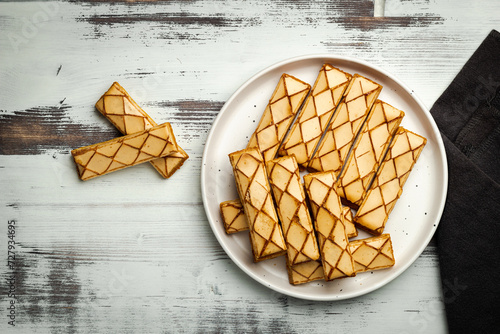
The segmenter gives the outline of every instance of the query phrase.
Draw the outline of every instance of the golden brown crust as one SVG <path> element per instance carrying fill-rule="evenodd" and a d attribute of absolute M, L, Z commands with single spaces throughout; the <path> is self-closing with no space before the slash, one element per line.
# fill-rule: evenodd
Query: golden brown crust
<path fill-rule="evenodd" d="M 380 167 L 366 196 L 360 206 L 354 218 L 356 225 L 360 228 L 374 235 L 379 235 L 383 232 L 389 216 L 402 193 L 404 185 L 426 143 L 426 138 L 400 127 L 396 133 L 391 143 L 385 158 Z"/>
<path fill-rule="evenodd" d="M 112 139 L 108 141 L 87 146 L 72 150 L 71 153 L 76 163 L 79 176 L 83 181 L 121 169 L 150 161 L 157 158 L 165 156 L 179 150 L 171 127 L 169 123 L 163 123 L 163 124 L 150 128 L 141 132 Z"/>
<path fill-rule="evenodd" d="M 308 261 L 294 265 L 290 265 L 287 261 L 287 270 L 290 284 L 296 285 L 324 279 L 324 271 L 320 261 Z"/>
<path fill-rule="evenodd" d="M 341 169 L 349 151 L 357 135 L 373 104 L 382 90 L 382 86 L 362 76 L 355 74 L 351 80 L 344 94 L 344 98 L 337 109 L 328 127 L 307 167 L 308 171 L 333 171 L 338 175 Z"/>
<path fill-rule="evenodd" d="M 354 260 L 356 273 L 357 273 L 388 268 L 394 266 L 395 262 L 391 238 L 389 234 L 382 234 L 382 235 L 365 239 L 356 240 L 349 243 L 349 247 Z"/>
<path fill-rule="evenodd" d="M 257 127 L 250 139 L 246 148 L 258 148 L 262 154 L 266 162 L 275 158 L 279 148 L 289 128 L 310 90 L 310 85 L 292 76 L 285 73 L 281 77 L 265 109 Z"/>
<path fill-rule="evenodd" d="M 291 127 L 290 132 L 279 151 L 279 156 L 295 155 L 298 163 L 302 169 L 306 167 L 323 133 L 326 129 L 352 77 L 352 75 L 332 66 L 329 64 L 324 64 L 318 74 L 311 93 L 308 97 L 296 121 Z"/>
<path fill-rule="evenodd" d="M 339 178 L 337 192 L 342 198 L 343 203 L 354 209 L 358 209 L 368 190 L 368 188 L 389 146 L 391 139 L 398 128 L 404 116 L 404 112 L 382 101 L 377 100 L 374 105 L 363 126 L 356 140 L 341 172 Z"/>
<path fill-rule="evenodd" d="M 353 217 L 351 209 L 351 208 L 347 207 L 347 206 L 342 208 L 344 223 L 346 231 L 346 234 L 348 238 L 353 238 L 357 236 L 358 232 L 356 227 L 353 221 Z"/>
<path fill-rule="evenodd" d="M 263 157 L 257 148 L 239 150 L 228 155 L 232 166 L 238 192 L 240 200 L 243 206 L 248 221 L 253 254 L 255 263 L 256 262 L 286 254 L 286 246 L 273 202 Z"/>
<path fill-rule="evenodd" d="M 317 233 L 318 242 L 320 250 L 322 264 L 325 272 L 325 278 L 327 281 L 342 277 L 355 275 L 352 258 L 349 250 L 343 210 L 340 200 L 335 190 L 335 184 L 336 180 L 334 172 L 321 172 L 308 174 L 304 176 L 305 187 L 307 192 L 314 222 Z"/>
<path fill-rule="evenodd" d="M 221 216 L 225 230 L 227 234 L 231 234 L 248 230 L 249 228 L 247 219 L 245 215 L 243 207 L 240 200 L 239 199 L 235 200 L 231 200 L 220 203 L 220 210 Z"/>
<path fill-rule="evenodd" d="M 320 255 L 319 252 L 315 233 L 306 201 L 305 194 L 299 173 L 299 169 L 296 160 L 294 156 L 287 156 L 270 160 L 266 164 L 269 180 L 274 196 L 277 211 L 287 246 L 288 261 L 292 266 L 299 263 L 318 259 Z"/>

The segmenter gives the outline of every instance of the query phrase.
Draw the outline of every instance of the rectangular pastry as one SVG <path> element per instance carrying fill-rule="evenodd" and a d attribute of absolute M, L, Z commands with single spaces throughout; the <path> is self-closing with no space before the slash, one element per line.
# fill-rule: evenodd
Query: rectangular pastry
<path fill-rule="evenodd" d="M 342 213 L 347 237 L 350 238 L 356 237 L 358 235 L 358 231 L 353 221 L 353 219 L 352 212 L 350 207 L 346 206 L 342 208 Z"/>
<path fill-rule="evenodd" d="M 355 275 L 353 262 L 348 245 L 348 239 L 345 225 L 343 217 L 343 211 L 340 199 L 335 190 L 335 186 L 336 178 L 334 172 L 323 172 L 319 173 L 313 173 L 304 175 L 305 188 L 307 192 L 318 239 L 322 263 L 325 274 L 325 278 L 327 281 L 339 278 L 353 276 Z"/>
<path fill-rule="evenodd" d="M 126 90 L 115 81 L 108 90 L 96 103 L 96 109 L 103 115 L 124 135 L 131 134 L 143 131 L 157 125 L 157 124 L 131 97 Z M 178 145 L 178 150 L 165 157 L 155 159 L 150 162 L 154 167 L 163 177 L 168 178 L 174 174 L 177 169 L 181 167 L 184 162 L 189 158 L 188 154 Z"/>
<path fill-rule="evenodd" d="M 380 235 L 383 231 L 389 215 L 402 193 L 404 185 L 411 171 L 426 143 L 426 138 L 400 127 L 397 131 L 390 145 L 387 153 L 375 176 L 373 183 L 355 215 L 354 220 L 357 226 L 375 235 Z"/>
<path fill-rule="evenodd" d="M 286 254 L 286 246 L 276 212 L 274 205 L 266 171 L 262 155 L 257 148 L 241 150 L 228 155 L 233 169 L 237 190 L 248 221 L 254 261 L 257 262 Z"/>
<path fill-rule="evenodd" d="M 300 112 L 296 122 L 292 126 L 289 134 L 283 143 L 279 151 L 279 156 L 295 155 L 298 164 L 306 167 L 313 154 L 316 147 L 320 139 L 343 96 L 352 76 L 328 64 L 324 64 L 319 72 L 311 93 L 308 97 L 301 112 Z"/>
<path fill-rule="evenodd" d="M 240 200 L 239 199 L 235 200 L 231 200 L 220 203 L 220 209 L 221 215 L 226 233 L 229 234 L 235 233 L 248 230 L 249 228 L 247 219 L 245 215 L 243 207 Z"/>
<path fill-rule="evenodd" d="M 331 121 L 312 158 L 307 167 L 311 171 L 333 171 L 338 175 L 341 169 L 349 151 L 363 123 L 380 93 L 382 86 L 362 76 L 355 74 L 351 80 L 344 94 L 344 99 L 340 104 Z"/>
<path fill-rule="evenodd" d="M 71 153 L 77 166 L 79 177 L 83 180 L 85 180 L 127 167 L 150 161 L 157 158 L 163 157 L 179 150 L 171 127 L 169 123 L 164 123 L 140 132 L 120 137 L 104 142 L 72 150 Z"/>
<path fill-rule="evenodd" d="M 355 269 L 356 273 L 362 272 L 382 269 L 394 266 L 395 262 L 390 234 L 382 234 L 382 235 L 365 239 L 351 241 L 349 244 L 350 251 L 354 260 Z"/>
<path fill-rule="evenodd" d="M 255 131 L 250 138 L 247 148 L 258 148 L 264 157 L 265 161 L 274 159 L 282 142 L 303 102 L 310 91 L 310 85 L 288 74 L 283 74 L 280 79 L 263 114 Z"/>
<path fill-rule="evenodd" d="M 360 132 L 359 136 L 354 144 L 352 149 L 339 176 L 337 192 L 342 198 L 344 203 L 352 208 L 357 209 L 366 195 L 369 186 L 379 166 L 390 143 L 390 140 L 398 128 L 404 116 L 404 112 L 395 108 L 387 103 L 377 100 Z"/>
<path fill-rule="evenodd" d="M 294 156 L 287 156 L 267 161 L 266 166 L 269 180 L 274 196 L 277 211 L 281 224 L 287 248 L 288 261 L 292 266 L 299 263 L 318 259 L 320 255 L 319 252 L 315 233 L 306 201 L 304 189 L 302 184 L 298 165 Z"/>
<path fill-rule="evenodd" d="M 295 285 L 307 283 L 312 281 L 324 279 L 324 271 L 320 261 L 309 261 L 301 263 L 294 265 L 290 265 L 287 260 L 287 268 L 290 285 L 291 284 Z"/>

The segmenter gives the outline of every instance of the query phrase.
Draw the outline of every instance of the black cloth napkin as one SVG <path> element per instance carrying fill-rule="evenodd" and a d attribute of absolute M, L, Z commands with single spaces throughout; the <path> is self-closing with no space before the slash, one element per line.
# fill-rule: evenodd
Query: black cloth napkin
<path fill-rule="evenodd" d="M 449 331 L 453 333 L 500 333 L 500 34 L 493 29 L 433 106 L 431 112 L 441 132 L 447 153 L 449 177 L 448 194 L 445 208 L 436 236 L 438 248 L 443 294 Z"/>

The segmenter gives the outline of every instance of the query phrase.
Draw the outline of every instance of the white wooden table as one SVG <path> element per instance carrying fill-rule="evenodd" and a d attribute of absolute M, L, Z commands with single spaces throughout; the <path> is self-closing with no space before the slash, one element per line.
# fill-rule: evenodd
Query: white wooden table
<path fill-rule="evenodd" d="M 368 0 L 346 1 L 235 1 L 102 2 L 98 1 L 46 2 L 0 2 L 0 333 L 65 332 L 168 332 L 275 332 L 291 333 L 314 332 L 357 332 L 442 333 L 447 332 L 436 248 L 433 241 L 405 273 L 379 290 L 357 298 L 333 302 L 316 302 L 296 299 L 275 292 L 252 280 L 231 261 L 214 237 L 205 215 L 200 194 L 200 168 L 204 144 L 212 123 L 224 103 L 239 86 L 263 68 L 290 57 L 314 53 L 327 53 L 359 58 L 392 72 L 416 92 L 429 109 L 491 29 L 500 28 L 500 1 L 385 0 L 385 7 Z M 171 179 L 164 180 L 147 163 L 86 182 L 79 181 L 69 150 L 120 135 L 94 108 L 94 104 L 114 80 L 120 82 L 156 121 L 171 121 L 179 143 L 191 157 Z M 15 240 L 14 259 L 9 263 L 9 240 Z"/>

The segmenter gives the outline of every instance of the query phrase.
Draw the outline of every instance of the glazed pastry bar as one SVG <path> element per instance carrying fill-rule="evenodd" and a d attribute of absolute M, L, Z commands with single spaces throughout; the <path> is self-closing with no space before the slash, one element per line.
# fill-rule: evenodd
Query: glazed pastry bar
<path fill-rule="evenodd" d="M 289 264 L 292 265 L 312 260 L 316 260 L 320 257 L 315 233 L 306 201 L 304 189 L 300 178 L 298 165 L 294 156 L 287 156 L 268 161 L 266 165 L 270 184 L 273 192 L 277 210 L 287 247 L 287 252 Z"/>
<path fill-rule="evenodd" d="M 320 139 L 343 96 L 352 76 L 328 64 L 324 64 L 320 71 L 314 84 L 312 92 L 307 99 L 302 110 L 299 114 L 297 121 L 293 124 L 290 132 L 279 151 L 279 156 L 295 155 L 298 164 L 306 167 L 313 154 L 316 147 Z"/>
<path fill-rule="evenodd" d="M 351 80 L 344 95 L 344 99 L 339 106 L 333 117 L 329 126 L 319 144 L 317 149 L 308 165 L 307 169 L 311 171 L 333 171 L 338 175 L 357 134 L 358 133 L 372 106 L 380 93 L 382 86 L 362 76 L 355 74 Z"/>
<path fill-rule="evenodd" d="M 310 85 L 288 74 L 283 74 L 280 79 L 264 112 L 255 131 L 250 138 L 247 148 L 258 148 L 262 154 L 266 162 L 275 158 L 279 148 L 295 117 L 310 90 Z"/>
<path fill-rule="evenodd" d="M 286 254 L 286 245 L 278 219 L 274 205 L 263 158 L 259 150 L 255 148 L 251 149 L 246 149 L 229 154 L 229 159 L 232 166 L 237 188 L 238 194 L 248 221 L 253 254 L 255 263 L 256 262 Z"/>
<path fill-rule="evenodd" d="M 163 157 L 178 151 L 178 147 L 171 127 L 169 123 L 163 123 L 163 124 L 155 126 L 141 132 L 112 139 L 108 141 L 72 150 L 71 153 L 77 166 L 78 175 L 83 181 L 121 169 Z"/>
<path fill-rule="evenodd" d="M 337 189 L 337 193 L 343 198 L 343 202 L 355 209 L 357 209 L 366 195 L 369 186 L 379 166 L 390 143 L 391 138 L 397 130 L 404 116 L 404 112 L 395 108 L 384 102 L 377 100 L 360 132 L 359 138 L 356 141 L 345 163 L 344 168 L 339 176 L 339 183 Z"/>
<path fill-rule="evenodd" d="M 400 127 L 394 137 L 385 158 L 380 167 L 374 179 L 373 183 L 355 215 L 354 220 L 357 226 L 375 235 L 382 234 L 389 216 L 395 205 L 402 193 L 404 185 L 411 171 L 426 143 L 426 138 Z"/>
<path fill-rule="evenodd" d="M 353 241 L 349 243 L 349 248 L 353 258 L 356 273 L 382 269 L 390 267 L 394 265 L 395 261 L 391 239 L 389 234 L 384 234 L 379 236 Z"/>
<path fill-rule="evenodd" d="M 324 279 L 324 271 L 320 261 L 309 261 L 294 265 L 290 265 L 287 260 L 287 270 L 290 283 L 294 285 L 302 284 L 317 280 Z"/>
<path fill-rule="evenodd" d="M 325 277 L 327 281 L 343 277 L 355 276 L 353 261 L 348 245 L 348 239 L 344 222 L 342 205 L 339 197 L 334 188 L 336 180 L 334 172 L 318 173 L 306 174 L 304 177 L 305 186 L 308 196 L 318 237 L 318 240 Z"/>
<path fill-rule="evenodd" d="M 220 210 L 222 219 L 226 233 L 229 234 L 245 231 L 249 229 L 248 222 L 245 215 L 243 207 L 240 200 L 238 199 L 236 200 L 231 200 L 220 203 Z"/>

